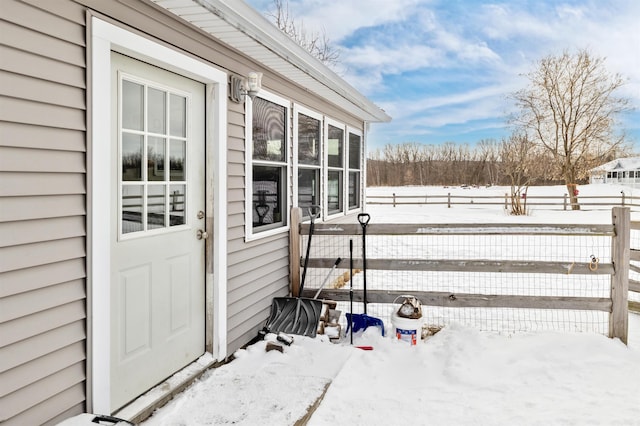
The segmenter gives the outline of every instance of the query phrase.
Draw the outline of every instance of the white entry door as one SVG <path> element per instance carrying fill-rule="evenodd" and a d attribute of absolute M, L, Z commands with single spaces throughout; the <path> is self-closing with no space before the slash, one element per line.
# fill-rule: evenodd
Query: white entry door
<path fill-rule="evenodd" d="M 205 207 L 205 88 L 203 84 L 119 54 L 112 53 L 113 138 L 110 163 L 117 177 L 112 184 L 111 295 L 111 408 L 113 412 L 196 359 L 205 352 L 205 281 L 204 246 Z M 98 197 L 108 194 L 93 194 Z"/>

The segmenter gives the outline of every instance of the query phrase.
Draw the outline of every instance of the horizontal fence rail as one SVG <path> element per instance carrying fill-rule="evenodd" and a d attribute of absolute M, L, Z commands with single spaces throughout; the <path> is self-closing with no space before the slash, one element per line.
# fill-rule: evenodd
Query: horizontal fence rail
<path fill-rule="evenodd" d="M 394 193 L 390 195 L 366 195 L 366 204 L 373 205 L 390 205 L 394 207 L 404 205 L 445 205 L 450 208 L 456 205 L 502 206 L 507 210 L 511 202 L 511 195 L 507 193 L 503 195 L 454 195 L 450 193 L 444 194 L 406 194 L 398 195 Z M 571 203 L 569 195 L 565 194 L 560 196 L 543 195 L 539 196 L 528 195 L 522 198 L 522 203 L 532 207 L 557 207 L 563 210 L 570 210 L 574 204 L 583 207 L 595 207 L 608 208 L 616 206 L 640 208 L 640 197 L 623 194 L 619 196 L 578 196 L 578 203 Z"/>
<path fill-rule="evenodd" d="M 629 285 L 629 309 L 640 314 L 640 222 L 634 221 L 630 221 L 630 227 L 631 231 L 630 246 Z"/>
<path fill-rule="evenodd" d="M 418 298 L 423 305 L 435 308 L 433 322 L 448 323 L 452 308 L 463 310 L 471 309 L 477 317 L 489 316 L 488 323 L 500 321 L 493 316 L 508 316 L 507 322 L 527 330 L 515 316 L 525 316 L 526 321 L 561 322 L 564 315 L 549 312 L 578 312 L 577 318 L 585 318 L 586 326 L 571 323 L 567 328 L 596 330 L 611 337 L 617 337 L 626 343 L 628 323 L 626 294 L 629 289 L 629 208 L 613 208 L 612 224 L 454 224 L 367 224 L 367 303 L 385 306 L 387 315 L 400 296 L 410 294 Z M 313 297 L 338 256 L 344 260 L 331 273 L 332 282 L 319 292 L 319 297 L 344 303 L 349 301 L 351 285 L 355 302 L 363 304 L 362 272 L 363 264 L 361 248 L 362 228 L 354 217 L 354 223 L 315 223 L 311 254 L 307 264 L 309 272 L 302 296 Z M 308 240 L 309 224 L 291 223 L 296 235 L 292 258 L 300 261 L 292 263 L 292 292 L 297 296 L 300 272 L 305 260 L 300 255 Z M 349 240 L 356 243 L 352 275 L 347 250 Z M 593 320 L 586 312 L 600 312 Z M 633 269 L 640 272 L 640 264 Z"/>

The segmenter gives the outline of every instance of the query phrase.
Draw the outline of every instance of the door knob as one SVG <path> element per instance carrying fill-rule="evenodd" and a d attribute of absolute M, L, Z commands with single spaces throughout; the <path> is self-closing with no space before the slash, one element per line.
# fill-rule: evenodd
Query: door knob
<path fill-rule="evenodd" d="M 205 239 L 207 239 L 209 236 L 207 232 L 201 229 L 200 228 L 197 232 L 196 236 L 198 240 Z"/>

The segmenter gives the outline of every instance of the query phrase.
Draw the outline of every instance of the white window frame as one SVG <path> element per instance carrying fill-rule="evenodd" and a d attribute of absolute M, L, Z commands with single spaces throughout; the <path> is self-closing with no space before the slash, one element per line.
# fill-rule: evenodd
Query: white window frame
<path fill-rule="evenodd" d="M 122 223 L 122 192 L 123 188 L 122 171 L 122 158 L 119 153 L 118 158 L 118 210 L 118 240 L 123 241 L 131 239 L 144 238 L 151 235 L 163 234 L 181 231 L 192 226 L 194 214 L 190 211 L 191 207 L 185 198 L 185 224 L 174 226 L 169 226 L 169 212 L 165 210 L 165 226 L 153 229 L 147 229 L 123 234 Z M 193 103 L 190 94 L 169 86 L 147 79 L 121 72 L 118 78 L 118 94 L 120 101 L 117 112 L 121 113 L 122 109 L 121 101 L 122 97 L 122 81 L 125 80 L 163 91 L 168 94 L 175 94 L 186 98 L 187 117 L 192 113 Z M 187 125 L 185 137 L 173 137 L 175 139 L 191 140 L 192 129 Z M 119 123 L 118 132 L 118 153 L 122 151 L 122 130 Z M 165 197 L 167 201 L 170 196 L 168 192 L 173 181 L 165 180 Z M 155 136 L 146 130 L 142 131 L 129 131 L 129 133 L 150 136 Z M 189 171 L 185 169 L 185 196 L 189 192 L 189 186 L 187 176 Z M 149 186 L 149 179 L 130 184 L 134 185 Z M 165 134 L 166 140 L 165 152 L 169 149 L 171 136 Z M 170 174 L 169 157 L 166 156 L 165 172 Z M 169 97 L 167 97 L 165 108 L 168 118 Z M 142 164 L 143 177 L 145 176 L 146 164 Z M 142 215 L 147 216 L 147 210 L 143 209 Z M 145 106 L 147 103 L 145 88 Z M 194 160 L 189 158 L 186 164 Z M 147 118 L 145 113 L 144 119 L 146 123 Z M 143 159 L 147 157 L 145 152 Z M 144 200 L 143 205 L 148 204 Z M 147 147 L 145 142 L 143 148 Z M 187 123 L 191 122 L 187 119 Z"/>
<path fill-rule="evenodd" d="M 363 209 L 363 200 L 364 196 L 363 181 L 364 171 L 363 173 L 364 159 L 364 140 L 363 131 L 354 127 L 347 126 L 345 141 L 346 147 L 345 149 L 346 153 L 345 167 L 347 175 L 345 179 L 345 209 L 348 215 L 349 214 Z M 356 171 L 360 173 L 359 180 L 359 206 L 352 208 L 349 205 L 349 175 L 352 171 Z M 349 167 L 350 161 L 349 134 L 353 134 L 360 137 L 360 150 L 359 154 L 360 158 L 360 169 L 352 169 Z"/>
<path fill-rule="evenodd" d="M 347 132 L 347 127 L 344 123 L 325 116 L 325 120 L 323 128 L 323 147 L 324 145 L 323 168 L 324 176 L 322 181 L 323 191 L 325 195 L 323 198 L 323 214 L 325 219 L 330 219 L 340 217 L 347 214 L 346 190 L 347 180 L 347 158 L 348 154 L 346 151 L 347 146 L 346 142 Z M 338 167 L 329 167 L 328 162 L 328 141 L 329 133 L 328 129 L 329 125 L 335 127 L 343 131 L 343 156 L 341 169 L 343 174 L 342 179 L 341 191 L 342 203 L 342 210 L 335 213 L 329 213 L 328 208 L 328 179 L 329 171 L 338 170 Z"/>
<path fill-rule="evenodd" d="M 285 147 L 286 151 L 285 156 L 286 167 L 285 165 L 284 199 L 282 217 L 283 225 L 275 228 L 262 231 L 254 232 L 253 225 L 253 109 L 253 102 L 247 95 L 245 102 L 245 163 L 246 167 L 245 178 L 245 241 L 252 241 L 283 233 L 288 232 L 290 227 L 290 213 L 291 187 L 290 183 L 291 169 L 291 102 L 287 99 L 262 89 L 256 97 L 258 97 L 270 102 L 277 104 L 285 108 L 285 125 L 286 133 Z M 274 163 L 274 165 L 282 166 L 282 163 Z M 259 163 L 268 164 L 268 162 L 259 161 Z"/>
<path fill-rule="evenodd" d="M 293 186 L 293 206 L 299 206 L 298 192 L 299 188 L 298 179 L 299 164 L 298 139 L 298 134 L 299 126 L 298 119 L 299 113 L 319 121 L 320 125 L 319 156 L 320 164 L 317 166 L 303 164 L 302 168 L 307 169 L 318 169 L 319 181 L 318 189 L 319 191 L 318 198 L 321 206 L 324 206 L 324 187 L 323 183 L 324 175 L 324 166 L 325 162 L 324 155 L 324 117 L 322 114 L 307 108 L 299 104 L 294 104 L 293 109 Z M 306 216 L 308 212 L 302 212 L 302 217 Z"/>

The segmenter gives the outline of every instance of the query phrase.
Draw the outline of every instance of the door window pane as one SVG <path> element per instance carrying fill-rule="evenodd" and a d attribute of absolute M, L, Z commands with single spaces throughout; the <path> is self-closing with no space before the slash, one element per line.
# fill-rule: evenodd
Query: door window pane
<path fill-rule="evenodd" d="M 184 181 L 185 179 L 186 146 L 186 141 L 182 140 L 178 140 L 172 139 L 170 142 L 170 181 Z"/>
<path fill-rule="evenodd" d="M 186 204 L 185 193 L 186 185 L 176 185 L 174 184 L 170 186 L 169 203 L 170 207 L 169 211 L 170 217 L 170 226 L 182 225 L 186 223 L 185 220 L 185 208 Z"/>
<path fill-rule="evenodd" d="M 328 167 L 343 167 L 343 130 L 333 126 L 329 125 L 328 128 L 328 143 L 327 147 L 328 151 Z"/>
<path fill-rule="evenodd" d="M 126 185 L 122 187 L 122 197 L 121 201 L 122 215 L 122 234 L 141 231 L 144 229 L 142 220 L 143 206 L 143 185 Z"/>
<path fill-rule="evenodd" d="M 166 132 L 166 121 L 165 117 L 166 113 L 166 92 L 152 88 L 148 88 L 148 107 L 147 111 L 148 131 L 152 133 L 165 134 Z"/>
<path fill-rule="evenodd" d="M 140 84 L 134 83 L 123 79 L 122 84 L 122 128 L 132 130 L 143 130 L 144 126 L 144 86 Z"/>
<path fill-rule="evenodd" d="M 149 185 L 147 192 L 147 230 L 165 227 L 165 185 L 159 184 L 161 185 Z"/>
<path fill-rule="evenodd" d="M 337 213 L 342 211 L 342 177 L 343 175 L 341 171 L 331 171 L 328 172 L 327 189 L 328 213 Z"/>
<path fill-rule="evenodd" d="M 151 137 L 148 138 L 147 151 L 147 161 L 148 167 L 147 172 L 149 181 L 165 181 L 165 138 Z"/>
<path fill-rule="evenodd" d="M 303 114 L 298 114 L 298 162 L 302 164 L 313 165 L 320 165 L 320 121 L 307 116 Z"/>
<path fill-rule="evenodd" d="M 171 94 L 170 103 L 170 136 L 186 137 L 186 98 L 182 96 Z"/>
<path fill-rule="evenodd" d="M 286 109 L 282 106 L 257 97 L 253 101 L 253 106 L 252 110 L 253 116 L 252 120 L 253 134 L 253 159 L 271 161 L 284 162 L 286 153 L 286 138 L 285 123 Z"/>
<path fill-rule="evenodd" d="M 128 133 L 122 133 L 122 151 L 121 155 L 122 169 L 122 181 L 141 181 L 142 179 L 143 138 L 144 136 Z"/>
<path fill-rule="evenodd" d="M 283 200 L 283 180 L 284 182 L 283 169 L 279 167 L 253 165 L 253 193 L 252 197 L 253 219 L 253 226 L 258 227 L 282 222 Z"/>

